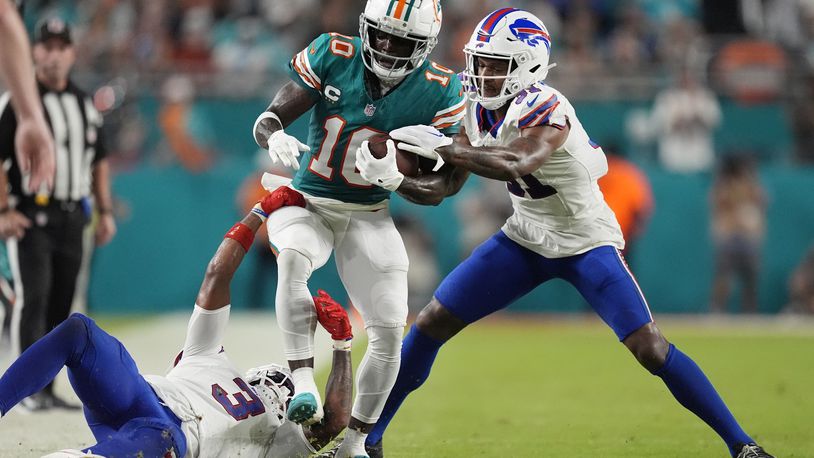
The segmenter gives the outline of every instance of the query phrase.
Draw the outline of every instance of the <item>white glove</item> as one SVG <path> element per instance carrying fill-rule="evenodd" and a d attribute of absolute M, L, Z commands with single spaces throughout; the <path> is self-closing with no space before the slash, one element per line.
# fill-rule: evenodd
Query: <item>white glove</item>
<path fill-rule="evenodd" d="M 389 135 L 395 140 L 399 141 L 398 148 L 430 159 L 437 160 L 438 154 L 434 151 L 438 148 L 449 145 L 453 143 L 453 139 L 446 136 L 435 128 L 431 126 L 423 125 L 414 125 L 401 128 L 391 131 Z"/>
<path fill-rule="evenodd" d="M 356 167 L 360 172 L 361 176 L 370 183 L 391 191 L 395 191 L 399 187 L 405 177 L 398 169 L 396 158 L 396 148 L 395 143 L 391 140 L 387 140 L 386 144 L 388 153 L 381 159 L 374 158 L 369 150 L 369 141 L 364 141 L 357 150 L 356 155 Z"/>
<path fill-rule="evenodd" d="M 453 143 L 453 139 L 446 136 L 435 128 L 431 126 L 421 125 L 415 125 L 400 128 L 390 132 L 390 137 L 399 141 L 398 148 L 402 150 L 411 152 L 420 156 L 437 161 L 432 170 L 434 173 L 446 164 L 443 159 L 435 150 L 440 147 L 447 146 Z"/>
<path fill-rule="evenodd" d="M 301 151 L 305 152 L 310 151 L 309 147 L 299 141 L 294 137 L 285 133 L 282 128 L 271 134 L 268 140 L 268 147 L 269 155 L 273 163 L 281 162 L 285 166 L 294 168 L 294 170 L 299 170 L 299 163 L 298 159 Z"/>

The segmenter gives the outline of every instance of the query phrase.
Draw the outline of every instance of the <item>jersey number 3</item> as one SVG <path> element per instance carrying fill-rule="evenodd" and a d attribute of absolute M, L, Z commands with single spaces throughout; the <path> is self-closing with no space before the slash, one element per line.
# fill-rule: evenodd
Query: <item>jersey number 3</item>
<path fill-rule="evenodd" d="M 238 421 L 246 419 L 250 416 L 256 416 L 265 412 L 265 407 L 262 402 L 248 385 L 240 378 L 234 378 L 233 381 L 241 391 L 231 394 L 226 391 L 218 384 L 212 384 L 212 395 L 234 419 Z M 231 402 L 233 397 L 236 403 Z M 247 400 L 246 396 L 250 397 Z"/>

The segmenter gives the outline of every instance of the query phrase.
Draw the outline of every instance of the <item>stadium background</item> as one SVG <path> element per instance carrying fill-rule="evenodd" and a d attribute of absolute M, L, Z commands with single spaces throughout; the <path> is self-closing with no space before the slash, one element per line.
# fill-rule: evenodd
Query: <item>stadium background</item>
<path fill-rule="evenodd" d="M 555 0 L 543 1 L 445 0 L 443 32 L 432 59 L 459 71 L 464 66 L 460 50 L 474 25 L 489 11 L 505 4 L 533 11 L 546 22 L 553 40 L 552 61 L 558 64 L 547 81 L 573 100 L 581 120 L 596 142 L 621 152 L 645 171 L 654 192 L 654 212 L 630 262 L 655 314 L 691 314 L 675 328 L 701 351 L 718 345 L 734 350 L 751 348 L 749 334 L 757 331 L 764 352 L 754 357 L 744 354 L 727 366 L 727 354 L 706 357 L 725 365 L 715 376 L 729 378 L 732 391 L 754 361 L 777 361 L 774 374 L 735 397 L 743 402 L 770 391 L 764 403 L 774 408 L 766 419 L 748 418 L 768 428 L 778 416 L 792 423 L 812 418 L 812 404 L 803 401 L 804 379 L 810 382 L 814 344 L 812 322 L 796 317 L 778 322 L 771 317 L 787 308 L 789 277 L 814 241 L 814 112 L 814 2 L 803 0 Z M 86 306 L 93 316 L 132 315 L 147 316 L 189 309 L 207 262 L 226 228 L 243 213 L 239 196 L 245 181 L 267 167 L 249 132 L 255 118 L 287 78 L 282 70 L 291 56 L 322 31 L 335 31 L 355 36 L 364 0 L 84 0 L 27 0 L 24 15 L 30 31 L 38 18 L 57 14 L 73 24 L 78 57 L 74 78 L 93 93 L 108 126 L 119 232 L 112 243 L 93 254 Z M 714 261 L 709 198 L 715 167 L 693 172 L 672 171 L 659 162 L 657 137 L 648 126 L 656 96 L 674 82 L 684 68 L 714 90 L 723 115 L 713 137 L 717 158 L 739 155 L 755 159 L 768 198 L 766 235 L 761 258 L 759 312 L 770 317 L 760 321 L 703 320 L 708 309 Z M 499 228 L 499 218 L 468 218 L 473 207 L 503 213 L 509 199 L 491 199 L 488 183 L 472 177 L 461 194 L 434 208 L 418 207 L 394 196 L 393 211 L 404 229 L 413 267 L 410 303 L 414 310 L 427 302 L 437 281 L 466 255 L 476 239 Z M 234 307 L 272 310 L 276 279 L 272 265 L 256 278 L 254 266 L 267 263 L 256 249 L 235 278 Z M 511 312 L 585 312 L 588 306 L 567 284 L 552 282 L 510 307 Z M 610 348 L 611 336 L 590 319 L 587 328 L 571 324 L 560 330 L 555 325 L 522 332 L 523 336 L 552 333 L 545 345 L 552 346 L 585 333 Z M 313 276 L 312 284 L 343 298 L 341 284 L 331 263 Z M 799 450 L 810 450 L 814 443 L 811 431 L 784 432 Z M 500 323 L 477 332 L 480 338 L 508 339 Z M 306 116 L 289 129 L 295 136 L 305 137 Z M 615 358 L 631 366 L 619 379 L 638 369 L 615 347 Z M 777 359 L 794 351 L 786 366 Z M 682 444 L 671 437 L 664 449 Z M 703 425 L 692 425 L 690 434 L 699 434 Z M 733 295 L 729 309 L 737 310 L 737 295 Z M 181 333 L 184 318 L 175 315 Z M 719 452 L 711 438 L 708 450 Z M 575 452 L 550 456 L 582 456 Z"/>
<path fill-rule="evenodd" d="M 74 75 L 83 86 L 95 92 L 97 105 L 106 114 L 115 175 L 114 188 L 120 232 L 113 243 L 95 255 L 88 304 L 96 312 L 129 313 L 164 311 L 186 306 L 224 224 L 241 214 L 235 198 L 244 179 L 258 169 L 257 149 L 249 131 L 254 119 L 286 80 L 283 69 L 289 58 L 323 30 L 355 35 L 362 0 L 189 0 L 167 3 L 155 1 L 39 1 L 26 1 L 25 17 L 30 27 L 42 15 L 59 15 L 74 24 L 79 59 Z M 655 312 L 706 312 L 714 261 L 709 226 L 709 197 L 714 169 L 677 174 L 658 163 L 656 138 L 645 136 L 654 98 L 686 69 L 717 92 L 723 120 L 713 134 L 717 156 L 742 155 L 758 158 L 761 179 L 769 198 L 767 226 L 760 279 L 760 312 L 775 313 L 788 303 L 787 280 L 814 239 L 814 195 L 806 191 L 814 181 L 811 134 L 794 135 L 808 124 L 799 106 L 811 101 L 814 8 L 806 1 L 769 2 L 753 7 L 749 1 L 561 0 L 511 3 L 543 17 L 554 40 L 552 59 L 558 65 L 547 80 L 573 100 L 581 119 L 595 141 L 623 153 L 646 170 L 654 195 L 654 214 L 630 262 Z M 412 252 L 432 250 L 421 259 L 433 273 L 419 279 L 410 304 L 424 304 L 437 280 L 467 254 L 473 243 L 462 243 L 462 206 L 479 196 L 481 181 L 472 178 L 463 193 L 436 208 L 421 208 L 394 197 L 394 213 L 415 227 L 423 246 L 409 247 Z M 473 26 L 486 13 L 504 1 L 445 1 L 445 22 L 434 59 L 454 69 L 463 68 L 461 47 Z M 566 285 L 553 282 L 515 304 L 514 311 L 575 311 L 586 307 L 581 298 Z M 264 300 L 248 295 L 251 269 L 243 269 L 237 280 L 235 304 L 271 308 L 275 275 L 268 275 Z M 319 270 L 313 282 L 334 291 L 342 291 L 333 268 Z M 731 58 L 733 46 L 758 54 L 750 59 Z M 304 138 L 306 116 L 289 131 Z M 480 221 L 497 229 L 498 221 Z"/>

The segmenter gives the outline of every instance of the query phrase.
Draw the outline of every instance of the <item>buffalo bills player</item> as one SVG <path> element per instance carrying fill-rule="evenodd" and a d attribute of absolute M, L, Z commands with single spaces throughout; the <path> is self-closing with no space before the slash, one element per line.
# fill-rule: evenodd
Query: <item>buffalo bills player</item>
<path fill-rule="evenodd" d="M 83 403 L 87 422 L 98 443 L 82 450 L 64 450 L 47 456 L 54 458 L 79 457 L 183 457 L 260 456 L 305 457 L 314 453 L 345 428 L 349 420 L 352 388 L 350 350 L 351 328 L 346 312 L 323 291 L 314 300 L 318 320 L 335 338 L 333 365 L 326 390 L 325 419 L 307 428 L 285 420 L 285 411 L 295 389 L 287 369 L 275 364 L 252 369 L 244 375 L 231 364 L 221 344 L 229 319 L 231 279 L 252 243 L 255 233 L 269 213 L 283 206 L 305 206 L 303 196 L 289 188 L 281 188 L 262 199 L 248 215 L 228 232 L 208 266 L 188 327 L 185 343 L 173 369 L 165 376 L 142 376 L 130 355 L 120 342 L 97 326 L 92 319 L 76 313 L 28 348 L 0 379 L 0 412 L 3 416 L 24 397 L 39 390 L 66 365 L 72 386 Z"/>
<path fill-rule="evenodd" d="M 367 438 L 370 456 L 381 456 L 381 436 L 405 397 L 425 381 L 440 347 L 467 325 L 501 309 L 550 279 L 560 278 L 573 284 L 645 369 L 662 379 L 678 402 L 702 419 L 721 436 L 733 457 L 771 457 L 743 431 L 706 376 L 691 359 L 666 340 L 654 322 L 644 296 L 620 253 L 625 243 L 615 217 L 604 200 L 596 181 L 608 171 L 603 150 L 590 140 L 567 97 L 542 82 L 549 70 L 550 38 L 543 23 L 531 13 L 510 7 L 495 11 L 480 22 L 464 49 L 468 61 L 463 81 L 470 96 L 461 132 L 452 140 L 430 126 L 413 126 L 392 131 L 390 136 L 402 142 L 397 146 L 488 178 L 505 181 L 515 210 L 501 230 L 480 246 L 444 279 L 404 340 L 400 372 L 379 421 Z"/>

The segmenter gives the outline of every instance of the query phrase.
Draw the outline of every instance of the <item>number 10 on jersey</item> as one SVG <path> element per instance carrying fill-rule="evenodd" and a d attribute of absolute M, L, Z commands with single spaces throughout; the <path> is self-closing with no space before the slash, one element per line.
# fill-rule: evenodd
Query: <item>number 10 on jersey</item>
<path fill-rule="evenodd" d="M 338 115 L 334 115 L 325 119 L 323 127 L 324 133 L 323 140 L 318 150 L 309 163 L 308 169 L 313 173 L 328 181 L 333 181 L 335 171 L 333 158 L 340 138 L 346 125 L 345 119 Z M 349 186 L 368 188 L 373 186 L 361 177 L 360 173 L 356 170 L 355 161 L 356 150 L 361 146 L 362 142 L 374 135 L 383 132 L 364 126 L 351 132 L 348 136 L 345 148 L 340 159 L 340 174 L 342 178 Z"/>

